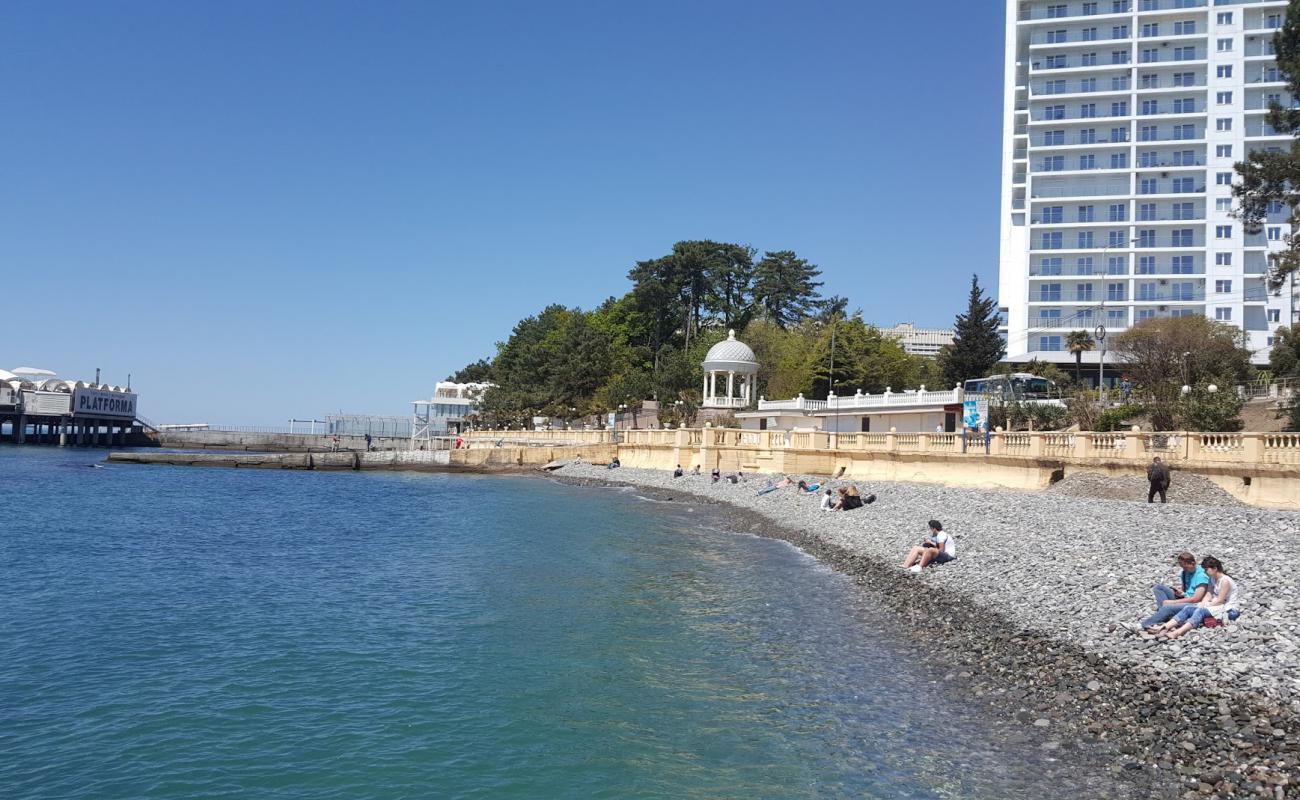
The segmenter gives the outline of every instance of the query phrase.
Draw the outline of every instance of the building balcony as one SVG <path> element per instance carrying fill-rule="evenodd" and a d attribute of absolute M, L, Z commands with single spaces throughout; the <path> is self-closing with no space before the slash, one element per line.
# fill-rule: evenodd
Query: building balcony
<path fill-rule="evenodd" d="M 1056 185 L 1038 186 L 1040 181 L 1036 180 L 1030 194 L 1031 199 L 1046 198 L 1062 199 L 1066 198 L 1113 197 L 1125 197 L 1131 194 L 1131 186 L 1128 180 L 1108 182 L 1071 183 L 1064 185 Z"/>
<path fill-rule="evenodd" d="M 1119 4 L 1100 0 L 1099 11 L 1104 12 L 1094 15 L 1084 15 L 1081 5 L 1074 3 L 1068 4 L 1066 14 L 1059 14 L 1054 10 L 1055 6 L 1042 6 L 1022 11 L 1018 16 L 1018 23 L 1048 22 L 1054 23 L 1066 20 L 1097 22 L 1098 24 L 1115 21 L 1122 22 L 1127 21 L 1127 16 L 1132 10 L 1132 0 L 1124 0 Z"/>
<path fill-rule="evenodd" d="M 1140 290 L 1134 292 L 1133 303 L 1158 303 L 1203 302 L 1207 299 L 1203 286 L 1199 286 L 1193 291 L 1174 291 L 1166 289 L 1144 292 Z"/>
<path fill-rule="evenodd" d="M 1089 46 L 1119 42 L 1128 42 L 1132 40 L 1131 30 L 1122 36 L 1113 36 L 1113 25 L 1103 29 L 1101 25 L 1089 25 L 1085 27 L 1066 29 L 1064 37 L 1060 37 L 1056 31 L 1045 30 L 1033 32 L 1029 37 L 1030 49 L 1078 46 Z M 1095 27 L 1096 31 L 1091 38 L 1085 38 L 1085 32 Z M 1082 18 L 1091 20 L 1095 17 Z"/>

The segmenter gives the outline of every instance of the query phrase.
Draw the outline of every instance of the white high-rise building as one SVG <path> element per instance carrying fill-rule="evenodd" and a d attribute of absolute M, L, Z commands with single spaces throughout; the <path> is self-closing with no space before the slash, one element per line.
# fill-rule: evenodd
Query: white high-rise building
<path fill-rule="evenodd" d="M 1271 297 L 1265 284 L 1268 251 L 1282 248 L 1289 212 L 1277 207 L 1260 234 L 1247 235 L 1231 215 L 1234 166 L 1251 149 L 1289 149 L 1291 137 L 1274 133 L 1263 121 L 1270 103 L 1295 104 L 1273 58 L 1273 35 L 1281 26 L 1288 3 L 1279 0 L 1012 0 L 1007 5 L 1000 291 L 1009 360 L 1073 361 L 1064 340 L 1071 330 L 1118 332 L 1148 317 L 1204 315 L 1245 328 L 1257 361 L 1264 362 L 1276 327 L 1293 321 L 1293 291 Z M 1083 357 L 1095 365 L 1100 354 L 1094 350 Z"/>

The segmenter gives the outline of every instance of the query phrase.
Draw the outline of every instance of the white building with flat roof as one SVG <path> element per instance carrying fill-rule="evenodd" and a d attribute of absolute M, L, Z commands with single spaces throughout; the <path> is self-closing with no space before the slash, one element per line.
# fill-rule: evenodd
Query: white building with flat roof
<path fill-rule="evenodd" d="M 881 333 L 897 340 L 906 353 L 928 357 L 935 357 L 943 346 L 953 344 L 956 332 L 951 329 L 935 329 L 917 328 L 912 322 L 901 322 L 890 328 L 881 328 Z"/>
<path fill-rule="evenodd" d="M 1283 248 L 1289 210 L 1277 207 L 1260 233 L 1248 235 L 1231 215 L 1234 164 L 1256 149 L 1289 149 L 1291 137 L 1274 132 L 1263 120 L 1271 102 L 1297 106 L 1276 66 L 1272 39 L 1287 13 L 1283 0 L 1011 0 L 1006 5 L 1005 91 L 999 296 L 1009 360 L 1073 361 L 1064 340 L 1072 329 L 1119 331 L 1147 318 L 1203 315 L 1244 328 L 1257 361 L 1264 362 L 1276 328 L 1293 320 L 1293 291 L 1271 296 L 1266 287 L 1268 253 Z M 1083 356 L 1096 365 L 1097 350 Z"/>

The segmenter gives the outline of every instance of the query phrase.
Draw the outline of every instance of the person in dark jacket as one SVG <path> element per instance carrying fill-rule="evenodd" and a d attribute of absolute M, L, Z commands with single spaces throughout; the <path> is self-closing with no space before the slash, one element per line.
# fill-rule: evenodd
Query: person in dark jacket
<path fill-rule="evenodd" d="M 1149 485 L 1148 503 L 1154 502 L 1154 497 L 1158 493 L 1162 504 L 1167 502 L 1166 493 L 1170 483 L 1170 473 L 1168 468 L 1157 455 L 1147 469 Z"/>

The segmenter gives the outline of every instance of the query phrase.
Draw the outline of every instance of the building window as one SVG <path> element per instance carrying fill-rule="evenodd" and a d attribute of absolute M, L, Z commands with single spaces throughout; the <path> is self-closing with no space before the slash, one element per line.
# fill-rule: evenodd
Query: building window
<path fill-rule="evenodd" d="M 1120 152 L 1118 153 L 1112 153 L 1110 159 L 1110 169 L 1123 169 L 1128 167 L 1128 154 L 1124 152 Z"/>
<path fill-rule="evenodd" d="M 1096 104 L 1090 104 L 1081 104 L 1079 108 L 1079 118 L 1093 118 L 1097 116 L 1096 108 Z"/>
<path fill-rule="evenodd" d="M 1118 117 L 1128 116 L 1128 106 L 1127 101 L 1120 101 L 1111 103 L 1111 116 Z"/>
<path fill-rule="evenodd" d="M 1232 65 L 1219 65 L 1216 69 L 1216 76 L 1223 79 L 1232 78 L 1233 72 Z"/>
<path fill-rule="evenodd" d="M 1171 208 L 1173 220 L 1191 220 L 1196 218 L 1195 213 L 1194 204 L 1189 202 L 1182 203 L 1174 203 Z"/>
<path fill-rule="evenodd" d="M 1108 248 L 1121 248 L 1126 246 L 1127 242 L 1127 232 L 1124 230 L 1112 230 L 1108 232 Z"/>
<path fill-rule="evenodd" d="M 1174 256 L 1171 260 L 1171 274 L 1194 274 L 1194 264 L 1192 256 L 1187 255 L 1183 256 Z"/>
<path fill-rule="evenodd" d="M 1283 17 L 1279 14 L 1271 14 L 1267 16 L 1265 23 L 1265 27 L 1269 29 L 1281 29 Z"/>
<path fill-rule="evenodd" d="M 1177 87 L 1188 87 L 1197 85 L 1194 72 L 1184 72 L 1174 74 L 1173 79 L 1173 85 Z"/>
<path fill-rule="evenodd" d="M 1216 266 L 1232 266 L 1232 253 L 1220 252 L 1216 254 Z"/>
<path fill-rule="evenodd" d="M 1111 90 L 1127 90 L 1129 87 L 1129 81 L 1128 76 L 1113 76 L 1111 79 Z"/>
<path fill-rule="evenodd" d="M 1232 280 L 1215 280 L 1215 292 L 1221 294 L 1231 293 L 1232 289 Z"/>
<path fill-rule="evenodd" d="M 1281 234 L 1282 230 L 1280 226 L 1271 226 L 1267 228 L 1267 239 L 1270 241 L 1280 241 L 1282 237 Z"/>
<path fill-rule="evenodd" d="M 1107 274 L 1112 275 L 1127 275 L 1127 258 L 1123 256 L 1110 256 L 1108 259 Z"/>
<path fill-rule="evenodd" d="M 1064 119 L 1065 115 L 1065 105 L 1056 105 L 1043 107 L 1041 114 L 1041 119 L 1048 120 Z"/>
<path fill-rule="evenodd" d="M 1154 318 L 1156 315 L 1154 309 L 1138 309 L 1136 312 L 1136 319 L 1140 322 L 1145 320 Z"/>
<path fill-rule="evenodd" d="M 1094 154 L 1087 154 L 1079 156 L 1079 170 L 1091 170 L 1096 168 L 1096 158 Z"/>
<path fill-rule="evenodd" d="M 1122 301 L 1125 299 L 1126 285 L 1121 282 L 1107 283 L 1107 301 Z"/>
<path fill-rule="evenodd" d="M 1050 206 L 1042 209 L 1041 222 L 1047 224 L 1058 224 L 1063 222 L 1063 206 Z"/>
<path fill-rule="evenodd" d="M 1092 257 L 1079 257 L 1076 262 L 1076 274 L 1081 275 L 1093 275 L 1093 261 Z"/>
<path fill-rule="evenodd" d="M 1067 30 L 1054 30 L 1046 32 L 1046 43 L 1063 43 L 1067 41 Z"/>
<path fill-rule="evenodd" d="M 1137 284 L 1137 295 L 1136 299 L 1139 301 L 1148 301 L 1156 299 L 1156 284 L 1153 282 L 1146 282 Z"/>
<path fill-rule="evenodd" d="M 1068 16 L 1068 6 L 1064 4 L 1057 4 L 1055 5 L 1050 5 L 1046 7 L 1046 16 L 1049 18 L 1059 18 Z"/>
<path fill-rule="evenodd" d="M 1141 88 L 1146 89 L 1155 88 L 1159 88 L 1160 84 L 1160 74 L 1146 74 L 1141 77 Z"/>
<path fill-rule="evenodd" d="M 1193 179 L 1190 177 L 1173 178 L 1172 185 L 1172 189 L 1173 193 L 1194 193 Z"/>
<path fill-rule="evenodd" d="M 1173 283 L 1172 300 L 1196 300 L 1195 284 L 1191 282 Z"/>
<path fill-rule="evenodd" d="M 1077 234 L 1077 249 L 1093 249 L 1094 245 L 1094 235 L 1092 231 L 1079 231 Z"/>
<path fill-rule="evenodd" d="M 1079 81 L 1079 92 L 1096 92 L 1096 78 L 1086 78 Z"/>
<path fill-rule="evenodd" d="M 1189 61 L 1197 59 L 1197 54 L 1195 46 L 1186 46 L 1184 47 L 1178 47 L 1174 48 L 1174 60 L 1179 61 Z"/>
<path fill-rule="evenodd" d="M 1138 243 L 1138 247 L 1145 248 L 1154 247 L 1156 244 L 1156 231 L 1152 229 L 1139 230 Z"/>
<path fill-rule="evenodd" d="M 1194 233 L 1193 229 L 1176 229 L 1171 232 L 1171 245 L 1175 247 L 1187 247 L 1194 246 Z"/>
<path fill-rule="evenodd" d="M 1216 211 L 1221 212 L 1231 212 L 1231 198 L 1216 198 Z"/>
<path fill-rule="evenodd" d="M 1177 140 L 1189 140 L 1197 138 L 1194 124 L 1174 125 L 1172 139 Z"/>
<path fill-rule="evenodd" d="M 1059 302 L 1061 298 L 1061 283 L 1050 283 L 1040 285 L 1039 301 L 1044 302 Z"/>
<path fill-rule="evenodd" d="M 1218 25 L 1231 25 L 1233 20 L 1233 12 L 1218 12 L 1216 19 Z"/>
<path fill-rule="evenodd" d="M 1078 133 L 1078 144 L 1092 144 L 1096 142 L 1096 129 L 1092 128 L 1087 129 L 1081 129 Z"/>
<path fill-rule="evenodd" d="M 1080 284 L 1076 286 L 1076 301 L 1085 302 L 1091 302 L 1093 298 L 1093 284 Z"/>
<path fill-rule="evenodd" d="M 1229 186 L 1232 184 L 1233 172 L 1216 172 L 1216 185 Z"/>
<path fill-rule="evenodd" d="M 1154 256 L 1140 256 L 1138 259 L 1136 274 L 1143 275 L 1151 275 L 1156 274 L 1156 260 Z"/>
<path fill-rule="evenodd" d="M 1041 140 L 1043 146 L 1056 146 L 1065 144 L 1065 130 L 1056 130 L 1054 131 L 1045 131 L 1042 133 Z"/>
<path fill-rule="evenodd" d="M 1229 52 L 1233 50 L 1233 38 L 1219 38 L 1216 42 L 1216 48 L 1218 52 Z"/>
<path fill-rule="evenodd" d="M 1159 23 L 1143 23 L 1141 30 L 1141 37 L 1154 37 L 1159 36 Z"/>
<path fill-rule="evenodd" d="M 1127 220 L 1127 204 L 1110 204 L 1108 210 L 1109 221 L 1114 222 L 1121 222 Z"/>
<path fill-rule="evenodd" d="M 1185 21 L 1176 21 L 1174 24 L 1174 35 L 1192 35 L 1196 33 L 1196 24 L 1194 20 L 1189 20 Z"/>
<path fill-rule="evenodd" d="M 1154 221 L 1157 217 L 1157 203 L 1143 203 L 1138 205 L 1138 212 L 1137 221 Z"/>
<path fill-rule="evenodd" d="M 1077 221 L 1082 222 L 1090 222 L 1094 221 L 1094 206 L 1089 205 L 1078 206 L 1077 213 Z"/>
<path fill-rule="evenodd" d="M 1230 239 L 1232 236 L 1232 226 L 1228 225 L 1220 225 L 1215 228 L 1216 234 L 1216 239 Z"/>
<path fill-rule="evenodd" d="M 1225 145 L 1216 145 L 1216 157 L 1225 158 L 1231 158 L 1232 156 L 1233 147 L 1230 143 Z"/>
<path fill-rule="evenodd" d="M 1143 100 L 1140 107 L 1140 115 L 1155 115 L 1160 113 L 1158 101 L 1154 100 Z"/>
<path fill-rule="evenodd" d="M 1194 113 L 1197 111 L 1195 98 L 1182 98 L 1180 99 L 1175 99 L 1173 103 L 1173 110 L 1175 114 L 1188 113 Z"/>
<path fill-rule="evenodd" d="M 1231 105 L 1233 93 L 1229 91 L 1216 92 L 1216 103 L 1220 105 Z"/>
<path fill-rule="evenodd" d="M 1061 249 L 1063 242 L 1063 233 L 1059 232 L 1045 232 L 1042 236 L 1042 249 Z"/>
<path fill-rule="evenodd" d="M 1232 118 L 1216 118 L 1216 130 L 1221 131 L 1232 131 Z"/>
<path fill-rule="evenodd" d="M 1141 179 L 1139 185 L 1139 194 L 1153 194 L 1157 193 L 1157 179 Z"/>
<path fill-rule="evenodd" d="M 1159 50 L 1154 48 L 1140 50 L 1140 63 L 1151 63 L 1159 61 Z"/>
<path fill-rule="evenodd" d="M 1080 62 L 1081 66 L 1095 66 L 1097 63 L 1097 54 L 1094 52 L 1090 53 L 1083 53 L 1080 58 Z"/>
<path fill-rule="evenodd" d="M 1059 335 L 1040 336 L 1040 351 L 1062 351 L 1062 337 Z"/>
<path fill-rule="evenodd" d="M 1082 14 L 1086 16 L 1094 15 L 1098 14 L 1098 2 L 1084 2 L 1082 5 Z"/>
<path fill-rule="evenodd" d="M 1111 64 L 1125 64 L 1129 63 L 1129 51 L 1125 50 L 1121 50 L 1119 51 L 1112 51 L 1111 56 Z"/>
<path fill-rule="evenodd" d="M 1267 322 L 1274 323 L 1280 322 L 1280 309 L 1267 309 Z M 1273 344 L 1270 340 L 1269 345 Z"/>
<path fill-rule="evenodd" d="M 1048 156 L 1043 159 L 1041 166 L 1042 171 L 1063 171 L 1065 168 L 1065 160 L 1064 156 Z"/>
<path fill-rule="evenodd" d="M 1215 316 L 1216 320 L 1228 322 L 1232 320 L 1232 309 L 1220 307 L 1215 309 Z"/>
<path fill-rule="evenodd" d="M 1063 261 L 1060 257 L 1042 258 L 1039 271 L 1041 275 L 1050 276 L 1062 274 L 1062 267 Z"/>
<path fill-rule="evenodd" d="M 1129 141 L 1129 130 L 1126 126 L 1119 128 L 1112 128 L 1110 132 L 1110 137 L 1109 141 L 1114 142 L 1125 142 Z"/>

